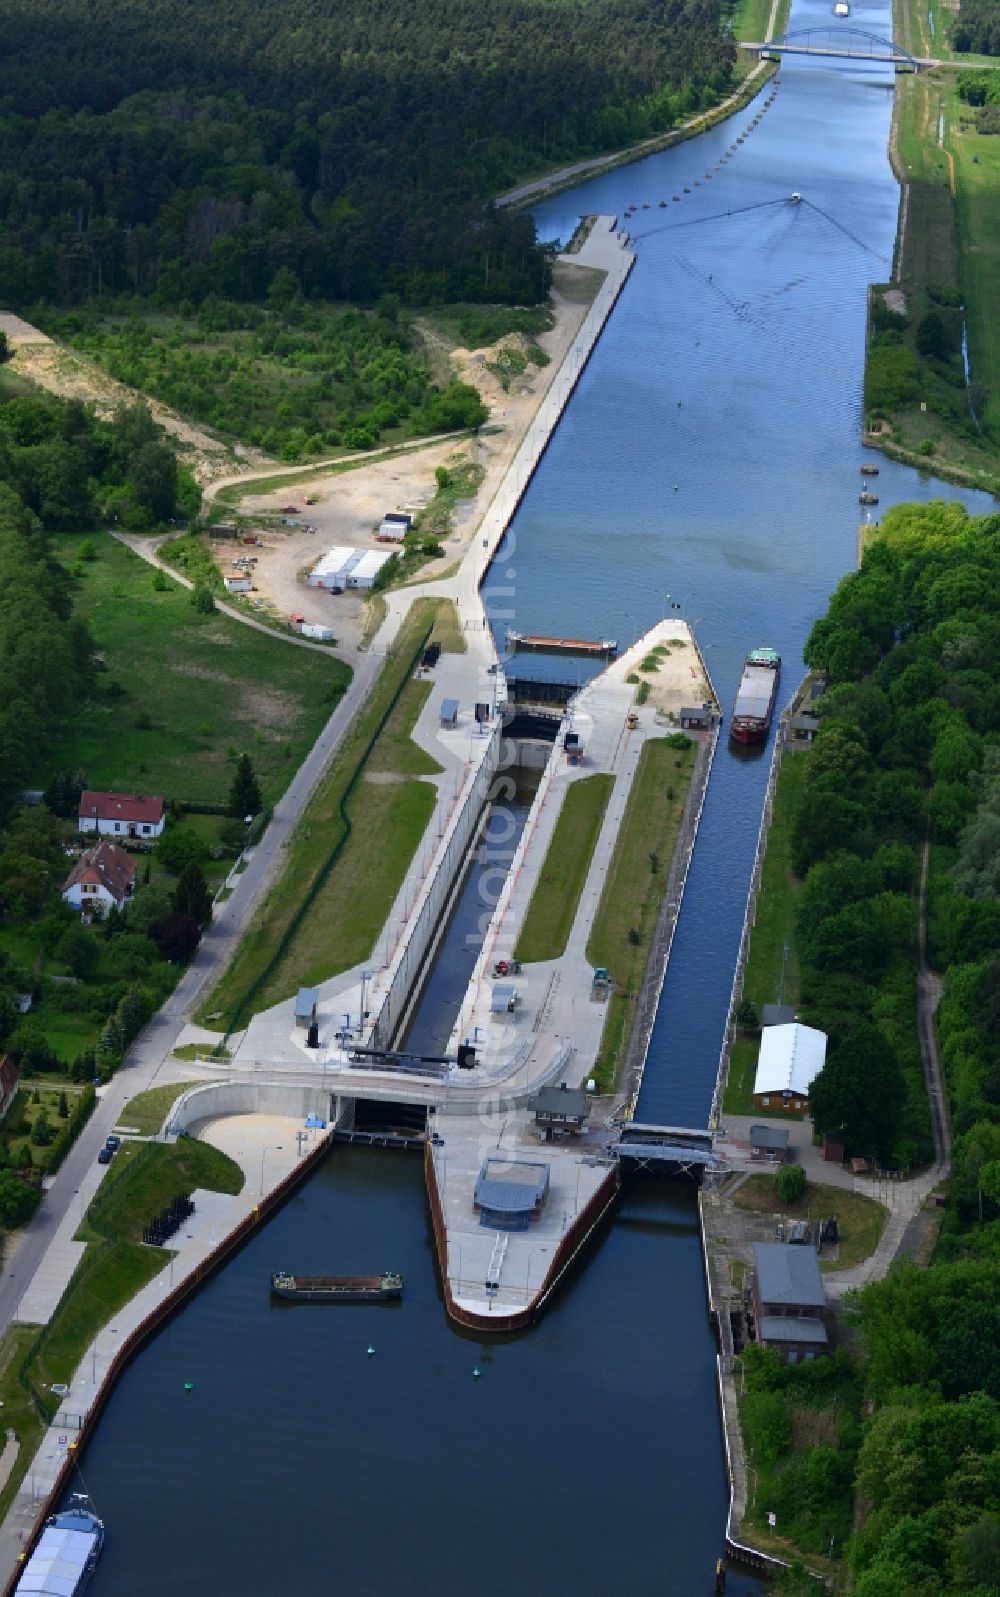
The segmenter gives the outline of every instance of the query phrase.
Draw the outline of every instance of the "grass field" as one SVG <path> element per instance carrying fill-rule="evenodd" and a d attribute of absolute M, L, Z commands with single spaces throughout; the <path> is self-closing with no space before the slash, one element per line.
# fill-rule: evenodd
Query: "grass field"
<path fill-rule="evenodd" d="M 883 1205 L 870 1198 L 846 1189 L 807 1182 L 803 1196 L 795 1203 L 785 1204 L 777 1193 L 774 1175 L 758 1174 L 750 1177 L 735 1193 L 732 1201 L 736 1207 L 760 1212 L 779 1214 L 791 1220 L 817 1220 L 836 1215 L 840 1236 L 838 1256 L 835 1260 L 821 1260 L 823 1270 L 843 1269 L 868 1259 L 878 1245 L 888 1215 Z"/>
<path fill-rule="evenodd" d="M 515 951 L 516 958 L 527 963 L 557 958 L 564 954 L 614 781 L 613 775 L 599 773 L 575 782 L 566 791 L 541 872 L 533 893 Z"/>
<path fill-rule="evenodd" d="M 22 1444 L 11 1478 L 0 1494 L 0 1514 L 7 1509 L 27 1471 L 44 1429 L 42 1414 L 54 1416 L 60 1400 L 50 1389 L 53 1382 L 70 1382 L 82 1356 L 101 1327 L 169 1262 L 172 1250 L 146 1247 L 141 1240 L 145 1226 L 165 1209 L 178 1193 L 199 1188 L 238 1194 L 243 1184 L 243 1173 L 233 1161 L 211 1146 L 189 1137 L 171 1145 L 125 1146 L 118 1155 L 105 1183 L 85 1215 L 78 1237 L 89 1244 L 48 1326 L 11 1326 L 0 1345 L 0 1393 L 5 1425 L 15 1428 Z"/>
<path fill-rule="evenodd" d="M 685 750 L 671 747 L 666 739 L 652 739 L 644 744 L 586 953 L 592 965 L 608 967 L 614 985 L 594 1074 L 603 1091 L 615 1083 L 632 1025 L 634 998 L 641 986 L 694 763 L 694 742 Z"/>
<path fill-rule="evenodd" d="M 432 784 L 392 767 L 392 756 L 376 746 L 369 756 L 367 747 L 387 713 L 386 731 L 397 761 L 416 766 L 430 758 L 408 743 L 408 731 L 419 708 L 408 680 L 415 655 L 439 616 L 440 601 L 419 600 L 413 606 L 370 696 L 360 711 L 301 820 L 289 845 L 284 871 L 268 897 L 252 931 L 244 939 L 220 981 L 198 1010 L 198 1023 L 228 1029 L 292 993 L 301 983 L 317 983 L 369 957 L 435 805 L 435 790 Z M 343 803 L 351 828 L 344 826 Z M 392 701 L 403 692 L 394 711 Z"/>
<path fill-rule="evenodd" d="M 123 1106 L 119 1120 L 121 1125 L 137 1135 L 152 1136 L 158 1134 L 171 1107 L 184 1092 L 200 1083 L 194 1082 L 184 1082 L 149 1089 L 127 1100 Z"/>
<path fill-rule="evenodd" d="M 781 1001 L 795 1006 L 799 997 L 799 970 L 795 939 L 795 909 L 800 883 L 791 870 L 791 828 L 796 804 L 804 778 L 807 763 L 799 751 L 785 753 L 779 772 L 743 986 L 743 998 L 754 1003 L 759 1013 L 762 1004 Z M 741 1031 L 734 1042 L 723 1105 L 725 1112 L 744 1114 L 753 1113 L 752 1092 L 759 1042 L 757 1034 Z"/>
<path fill-rule="evenodd" d="M 73 711 L 61 735 L 40 752 L 36 782 L 41 787 L 59 770 L 81 770 L 92 787 L 163 794 L 168 799 L 225 803 L 236 753 L 250 752 L 266 802 L 273 802 L 284 790 L 350 680 L 350 668 L 334 658 L 287 645 L 220 615 L 196 613 L 185 590 L 169 579 L 165 591 L 154 590 L 149 565 L 107 534 L 90 537 L 97 558 L 79 561 L 80 540 L 60 539 L 56 552 L 75 572 L 75 603 L 108 667 L 97 675 L 92 699 Z"/>

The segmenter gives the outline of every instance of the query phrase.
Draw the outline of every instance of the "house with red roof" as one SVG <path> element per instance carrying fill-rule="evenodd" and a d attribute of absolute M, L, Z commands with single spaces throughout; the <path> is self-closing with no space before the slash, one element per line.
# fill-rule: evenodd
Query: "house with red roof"
<path fill-rule="evenodd" d="M 6 1113 L 16 1095 L 20 1080 L 20 1075 L 17 1067 L 12 1059 L 7 1055 L 3 1055 L 0 1059 L 0 1121 Z"/>
<path fill-rule="evenodd" d="M 116 844 L 103 840 L 83 851 L 60 890 L 64 900 L 79 911 L 85 918 L 104 917 L 112 907 L 121 909 L 135 889 L 136 863 L 125 850 Z"/>
<path fill-rule="evenodd" d="M 80 797 L 78 820 L 80 832 L 115 838 L 157 838 L 162 834 L 165 823 L 165 806 L 163 798 L 86 790 Z"/>

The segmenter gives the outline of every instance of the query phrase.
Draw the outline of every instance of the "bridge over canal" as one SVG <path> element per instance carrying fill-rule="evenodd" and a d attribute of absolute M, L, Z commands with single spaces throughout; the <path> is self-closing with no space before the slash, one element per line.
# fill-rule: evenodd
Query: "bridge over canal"
<path fill-rule="evenodd" d="M 757 53 L 764 60 L 780 59 L 785 56 L 809 56 L 890 65 L 898 70 L 915 72 L 938 63 L 932 60 L 915 57 L 895 41 L 861 29 L 834 24 L 797 29 L 761 42 L 740 41 L 740 48 Z"/>

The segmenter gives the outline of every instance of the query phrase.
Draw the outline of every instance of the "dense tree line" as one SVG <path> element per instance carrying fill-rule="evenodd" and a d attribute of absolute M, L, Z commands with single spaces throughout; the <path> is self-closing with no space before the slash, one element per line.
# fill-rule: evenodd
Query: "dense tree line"
<path fill-rule="evenodd" d="M 1000 974 L 993 969 L 1000 932 L 996 850 L 1000 819 L 1000 515 L 970 521 L 961 505 L 930 504 L 890 510 L 860 569 L 843 581 L 807 642 L 806 661 L 829 678 L 819 733 L 808 754 L 804 792 L 792 824 L 796 870 L 805 877 L 798 911 L 804 1017 L 830 1033 L 829 1057 L 811 1096 L 818 1128 L 844 1134 L 851 1151 L 903 1166 L 930 1156 L 931 1146 L 914 1023 L 915 887 L 919 847 L 928 825 L 934 844 L 929 936 L 932 961 L 947 972 L 940 1030 L 956 1132 L 965 1133 L 979 1121 L 1000 1122 Z"/>
<path fill-rule="evenodd" d="M 502 0 L 486 8 L 460 0 L 359 0 L 288 0 L 279 9 L 241 0 L 131 0 L 12 0 L 0 16 L 0 44 L 6 69 L 0 104 L 0 297 L 23 307 L 40 300 L 69 303 L 121 291 L 197 303 L 211 293 L 235 300 L 263 299 L 279 271 L 288 270 L 310 298 L 369 300 L 390 289 L 410 300 L 537 302 L 545 292 L 548 269 L 530 218 L 485 206 L 484 199 L 531 169 L 663 129 L 728 87 L 734 50 L 721 36 L 718 0 L 581 0 L 575 4 Z"/>
<path fill-rule="evenodd" d="M 951 38 L 954 49 L 959 52 L 992 55 L 1000 55 L 1000 3 L 996 0 L 961 0 L 957 18 L 951 23 Z"/>
<path fill-rule="evenodd" d="M 84 620 L 74 614 L 70 577 L 51 556 L 48 533 L 86 530 L 100 510 L 130 526 L 151 527 L 174 514 L 182 491 L 173 450 L 163 441 L 144 406 L 123 407 L 110 422 L 100 422 L 79 403 L 0 390 L 0 657 L 3 661 L 4 692 L 0 704 L 0 820 L 37 764 L 37 750 L 87 692 L 92 676 L 94 650 Z"/>

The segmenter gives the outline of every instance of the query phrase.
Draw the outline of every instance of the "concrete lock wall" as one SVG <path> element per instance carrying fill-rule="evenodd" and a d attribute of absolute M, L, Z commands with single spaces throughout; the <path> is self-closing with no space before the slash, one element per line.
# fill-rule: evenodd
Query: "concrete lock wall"
<path fill-rule="evenodd" d="M 174 1106 L 165 1122 L 164 1131 L 173 1135 L 186 1130 L 195 1122 L 233 1115 L 263 1113 L 306 1119 L 309 1114 L 316 1114 L 325 1120 L 331 1119 L 331 1095 L 328 1088 L 246 1082 L 218 1082 L 194 1088 L 185 1093 Z"/>
<path fill-rule="evenodd" d="M 449 820 L 446 834 L 431 875 L 421 888 L 421 899 L 396 956 L 395 966 L 383 1001 L 372 1021 L 372 1043 L 377 1046 L 389 1046 L 404 1013 L 412 987 L 419 977 L 431 943 L 436 934 L 457 874 L 462 867 L 476 831 L 477 823 L 488 798 L 499 763 L 502 729 L 499 720 L 484 745 L 476 774 L 468 784 L 459 807 Z"/>

